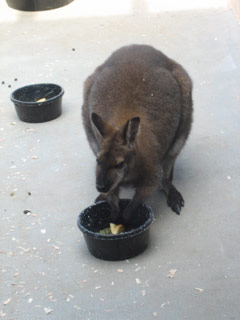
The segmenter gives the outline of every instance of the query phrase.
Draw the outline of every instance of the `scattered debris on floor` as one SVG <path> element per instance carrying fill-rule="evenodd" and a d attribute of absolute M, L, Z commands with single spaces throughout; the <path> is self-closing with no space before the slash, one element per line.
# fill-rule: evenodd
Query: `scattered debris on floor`
<path fill-rule="evenodd" d="M 50 308 L 44 308 L 44 312 L 48 315 L 48 314 L 52 313 L 53 310 Z"/>
<path fill-rule="evenodd" d="M 48 295 L 48 299 L 52 302 L 56 302 L 56 300 L 53 296 L 52 292 L 49 292 Z"/>
<path fill-rule="evenodd" d="M 146 290 L 142 290 L 141 292 L 142 296 L 145 296 L 146 294 Z"/>
<path fill-rule="evenodd" d="M 0 317 L 5 317 L 6 315 L 6 313 L 2 310 L 0 310 Z"/>
<path fill-rule="evenodd" d="M 95 290 L 98 290 L 102 288 L 102 286 L 95 286 Z"/>
<path fill-rule="evenodd" d="M 82 309 L 78 306 L 75 305 L 72 307 L 78 310 L 80 310 Z"/>
<path fill-rule="evenodd" d="M 142 269 L 140 268 L 142 267 L 137 267 L 134 271 L 136 272 Z"/>
<path fill-rule="evenodd" d="M 69 294 L 67 298 L 66 297 L 66 302 L 70 302 L 74 297 L 73 295 Z"/>
<path fill-rule="evenodd" d="M 32 128 L 28 128 L 24 131 L 29 132 L 31 132 L 36 131 Z"/>
<path fill-rule="evenodd" d="M 177 270 L 178 269 L 170 269 L 169 271 L 168 278 L 174 278 L 175 274 Z"/>
<path fill-rule="evenodd" d="M 5 305 L 6 305 L 11 302 L 12 298 L 9 298 L 2 303 Z"/>
<path fill-rule="evenodd" d="M 22 212 L 26 215 L 28 215 L 32 212 L 29 210 L 25 210 Z"/>
<path fill-rule="evenodd" d="M 165 306 L 170 304 L 170 301 L 169 301 L 162 303 L 160 307 L 161 308 L 165 307 Z"/>
<path fill-rule="evenodd" d="M 53 248 L 57 250 L 61 249 L 60 248 L 59 246 L 53 245 L 52 246 Z"/>

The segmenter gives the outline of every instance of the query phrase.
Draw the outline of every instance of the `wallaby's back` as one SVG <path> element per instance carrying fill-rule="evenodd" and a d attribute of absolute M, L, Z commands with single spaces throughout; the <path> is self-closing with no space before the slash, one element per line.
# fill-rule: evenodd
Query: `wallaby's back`
<path fill-rule="evenodd" d="M 173 140 L 180 123 L 181 118 L 186 114 L 191 124 L 191 103 L 187 105 L 182 105 L 182 100 L 187 99 L 191 100 L 191 81 L 182 67 L 171 60 L 159 51 L 149 46 L 141 45 L 132 45 L 120 49 L 113 53 L 107 61 L 97 69 L 87 82 L 86 97 L 89 108 L 88 115 L 90 117 L 91 112 L 96 112 L 107 122 L 115 126 L 119 127 L 129 119 L 134 116 L 139 116 L 141 119 L 141 131 L 143 140 L 147 130 L 150 135 L 154 135 L 161 146 L 159 152 L 164 154 L 169 145 Z M 91 83 L 89 89 L 88 82 Z"/>

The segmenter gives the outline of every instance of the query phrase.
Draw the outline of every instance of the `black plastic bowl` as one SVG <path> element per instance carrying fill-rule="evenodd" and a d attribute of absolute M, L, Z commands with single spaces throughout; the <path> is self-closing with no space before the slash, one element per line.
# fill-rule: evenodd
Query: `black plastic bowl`
<path fill-rule="evenodd" d="M 58 8 L 66 5 L 73 1 L 74 0 L 6 0 L 9 7 L 13 8 L 14 9 L 25 11 L 37 11 L 48 10 Z"/>
<path fill-rule="evenodd" d="M 77 222 L 79 229 L 83 232 L 89 252 L 94 256 L 100 259 L 114 261 L 128 259 L 138 255 L 146 249 L 149 243 L 150 226 L 153 220 L 153 213 L 151 208 L 144 204 L 139 207 L 134 213 L 132 220 L 132 224 L 128 231 L 114 235 L 99 234 L 99 230 L 109 227 L 111 210 L 107 202 L 103 201 L 104 202 L 99 202 L 87 208 L 80 214 Z M 121 210 L 128 204 L 129 200 L 123 199 L 120 202 Z"/>
<path fill-rule="evenodd" d="M 22 87 L 14 91 L 11 95 L 11 99 L 15 106 L 16 111 L 18 116 L 21 121 L 32 123 L 36 123 L 48 121 L 52 120 L 60 116 L 62 112 L 62 98 L 64 91 L 62 87 L 58 85 L 54 84 L 46 83 L 41 84 L 36 84 Z M 47 100 L 42 102 L 36 102 L 39 100 L 44 98 Z"/>

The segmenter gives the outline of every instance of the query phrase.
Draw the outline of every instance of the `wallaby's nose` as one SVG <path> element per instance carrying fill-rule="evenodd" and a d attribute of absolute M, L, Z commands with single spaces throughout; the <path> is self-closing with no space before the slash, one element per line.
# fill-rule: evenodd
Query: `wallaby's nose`
<path fill-rule="evenodd" d="M 109 189 L 109 187 L 105 185 L 103 185 L 97 184 L 96 186 L 97 190 L 101 193 L 106 193 Z"/>

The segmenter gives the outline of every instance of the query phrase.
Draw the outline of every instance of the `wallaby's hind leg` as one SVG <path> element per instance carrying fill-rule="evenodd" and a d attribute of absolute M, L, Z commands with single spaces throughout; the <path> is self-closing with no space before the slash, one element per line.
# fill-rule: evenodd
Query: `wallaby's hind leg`
<path fill-rule="evenodd" d="M 163 189 L 166 194 L 167 198 L 167 203 L 170 208 L 176 213 L 179 215 L 181 211 L 181 208 L 184 207 L 184 200 L 181 194 L 175 187 L 170 180 L 166 179 L 164 179 L 162 183 L 162 185 Z"/>
<path fill-rule="evenodd" d="M 181 194 L 175 187 L 172 182 L 173 178 L 174 165 L 175 163 L 176 156 L 172 157 L 173 156 L 169 155 L 165 157 L 163 164 L 163 173 L 164 175 L 162 183 L 162 187 L 167 197 L 167 202 L 168 206 L 176 213 L 180 215 L 181 209 L 184 205 L 184 200 Z"/>
<path fill-rule="evenodd" d="M 173 180 L 174 168 L 173 166 L 169 176 L 169 181 L 171 181 L 172 183 Z"/>
<path fill-rule="evenodd" d="M 168 180 L 172 181 L 173 179 L 174 166 L 175 164 L 176 156 L 171 156 L 168 151 L 168 153 L 165 157 L 162 164 L 163 172 L 163 177 Z"/>
<path fill-rule="evenodd" d="M 169 207 L 171 207 L 172 210 L 178 214 L 180 214 L 181 210 L 181 209 L 184 205 L 184 200 L 182 195 L 181 194 L 172 183 L 173 177 L 173 173 L 175 162 L 177 157 L 184 145 L 188 135 L 189 131 L 190 130 L 186 130 L 186 132 L 175 139 L 175 141 L 165 157 L 162 164 L 163 168 L 163 173 L 164 177 L 163 178 L 162 187 L 167 197 L 167 203 Z M 180 126 L 180 130 L 182 129 Z"/>
<path fill-rule="evenodd" d="M 181 120 L 180 124 L 176 133 L 175 139 L 172 145 L 164 159 L 162 164 L 163 168 L 164 177 L 162 183 L 162 187 L 167 196 L 167 204 L 172 210 L 178 214 L 180 214 L 181 209 L 184 205 L 184 200 L 181 194 L 175 187 L 172 182 L 173 178 L 173 171 L 176 158 L 180 152 L 183 147 L 188 136 L 191 128 L 192 118 L 192 85 L 191 80 L 184 69 L 180 65 L 176 64 L 172 72 L 181 89 L 182 97 L 182 109 Z"/>

